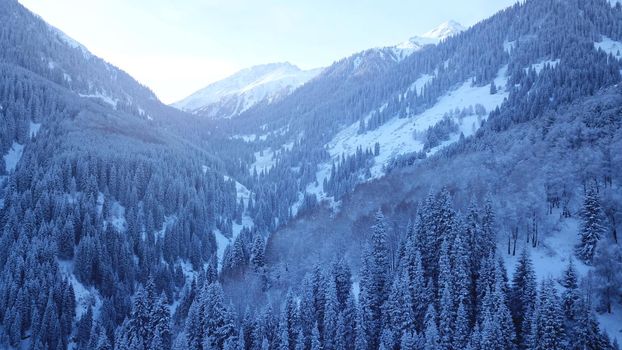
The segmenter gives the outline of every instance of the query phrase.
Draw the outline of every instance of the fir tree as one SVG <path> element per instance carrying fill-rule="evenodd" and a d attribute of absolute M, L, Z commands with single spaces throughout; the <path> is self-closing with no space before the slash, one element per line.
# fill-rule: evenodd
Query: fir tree
<path fill-rule="evenodd" d="M 605 220 L 604 215 L 596 189 L 593 187 L 589 187 L 584 197 L 583 206 L 580 214 L 582 220 L 579 234 L 580 242 L 576 248 L 577 256 L 586 263 L 591 263 L 595 252 L 598 241 L 605 236 L 606 232 Z"/>
<path fill-rule="evenodd" d="M 565 348 L 564 343 L 564 332 L 562 311 L 560 305 L 560 301 L 553 281 L 549 279 L 542 282 L 534 319 L 532 347 L 533 345 L 535 350 L 560 350 Z"/>
<path fill-rule="evenodd" d="M 424 350 L 435 350 L 439 349 L 440 345 L 440 338 L 438 329 L 436 321 L 436 312 L 433 305 L 429 305 L 425 318 L 425 330 L 424 335 L 425 339 L 425 343 Z"/>
<path fill-rule="evenodd" d="M 527 329 L 529 325 L 524 322 L 527 320 L 526 316 L 532 313 L 535 307 L 536 299 L 536 277 L 531 260 L 525 248 L 522 252 L 517 263 L 516 270 L 513 276 L 510 292 L 509 301 L 511 308 L 512 316 L 516 330 L 517 344 L 519 349 L 527 349 L 525 338 L 529 335 Z"/>

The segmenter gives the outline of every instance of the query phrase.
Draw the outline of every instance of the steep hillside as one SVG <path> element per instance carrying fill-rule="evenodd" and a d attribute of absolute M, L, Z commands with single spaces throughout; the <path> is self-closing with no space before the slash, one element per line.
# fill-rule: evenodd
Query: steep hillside
<path fill-rule="evenodd" d="M 622 40 L 619 26 L 620 10 L 601 0 L 528 2 L 511 7 L 455 36 L 434 45 L 429 45 L 400 61 L 388 60 L 381 50 L 369 50 L 337 62 L 324 70 L 322 74 L 287 97 L 269 106 L 258 106 L 234 119 L 215 123 L 213 128 L 228 136 L 228 148 L 220 154 L 241 150 L 253 157 L 242 164 L 249 172 L 238 171 L 234 177 L 258 194 L 258 201 L 270 204 L 271 209 L 254 211 L 253 218 L 269 230 L 287 222 L 290 216 L 324 198 L 336 203 L 358 183 L 383 176 L 394 162 L 407 162 L 431 155 L 451 143 L 475 133 L 480 126 L 504 104 L 506 109 L 514 111 L 511 117 L 495 120 L 497 124 L 534 118 L 548 109 L 566 104 L 620 81 L 620 65 L 615 48 Z M 582 81 L 576 85 L 570 81 Z"/>
<path fill-rule="evenodd" d="M 404 46 L 371 49 L 338 61 L 302 84 L 297 69 L 288 65 L 266 66 L 245 71 L 198 94 L 218 103 L 198 112 L 237 117 L 205 118 L 162 105 L 149 90 L 48 25 L 13 0 L 0 2 L 0 177 L 0 348 L 17 349 L 351 350 L 454 349 L 615 349 L 621 326 L 622 254 L 618 234 L 622 220 L 622 55 L 622 7 L 605 0 L 527 0 L 464 30 L 452 22 Z"/>
<path fill-rule="evenodd" d="M 184 272 L 192 273 L 212 261 L 217 251 L 216 231 L 228 238 L 243 228 L 232 223 L 238 217 L 242 218 L 235 181 L 225 177 L 223 164 L 208 147 L 207 143 L 197 144 L 196 119 L 160 103 L 151 92 L 121 71 L 89 53 L 14 1 L 3 1 L 0 5 L 0 17 L 3 25 L 0 31 L 0 151 L 0 285 L 1 348 L 59 349 L 83 347 L 89 342 L 77 336 L 72 325 L 83 316 L 94 313 L 98 327 L 91 334 L 112 334 L 129 312 L 130 299 L 139 283 L 144 283 L 149 276 L 157 276 L 159 289 L 170 301 L 177 300 L 185 284 Z"/>

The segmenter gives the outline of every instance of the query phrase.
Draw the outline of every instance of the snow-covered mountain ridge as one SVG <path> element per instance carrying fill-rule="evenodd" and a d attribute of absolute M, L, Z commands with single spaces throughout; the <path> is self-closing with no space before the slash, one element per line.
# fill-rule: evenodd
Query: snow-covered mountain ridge
<path fill-rule="evenodd" d="M 444 40 L 450 37 L 458 34 L 467 29 L 456 21 L 450 20 L 423 34 L 412 37 L 408 40 L 389 48 L 395 52 L 396 57 L 400 60 L 428 45 L 435 45 Z"/>
<path fill-rule="evenodd" d="M 223 118 L 230 118 L 237 115 L 262 102 L 270 103 L 289 94 L 294 90 L 312 79 L 320 73 L 322 69 L 303 70 L 289 63 L 273 63 L 253 67 L 242 70 L 227 78 L 211 84 L 188 97 L 172 105 L 185 111 L 218 119 Z"/>
<path fill-rule="evenodd" d="M 255 66 L 240 71 L 229 77 L 211 84 L 180 101 L 171 105 L 181 110 L 215 119 L 232 118 L 263 102 L 270 103 L 289 95 L 295 90 L 320 74 L 324 69 L 303 70 L 289 63 L 273 63 Z M 465 30 L 462 25 L 454 21 L 448 21 L 427 32 L 394 46 L 374 49 L 355 54 L 351 57 L 354 67 L 352 74 L 356 74 L 360 67 L 368 67 L 364 61 L 381 59 L 393 62 L 398 62 L 415 52 L 428 45 L 434 45 Z M 380 58 L 375 54 L 376 52 L 380 54 Z"/>

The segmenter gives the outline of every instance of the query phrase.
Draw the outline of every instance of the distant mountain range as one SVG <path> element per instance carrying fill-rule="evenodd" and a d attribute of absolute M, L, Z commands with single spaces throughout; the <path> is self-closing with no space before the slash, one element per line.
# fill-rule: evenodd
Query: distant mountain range
<path fill-rule="evenodd" d="M 174 107 L 191 113 L 216 119 L 233 117 L 247 110 L 260 102 L 272 102 L 287 95 L 300 86 L 312 79 L 320 73 L 322 69 L 303 70 L 289 63 L 273 63 L 271 64 L 260 65 L 245 69 L 223 80 L 211 84 L 188 97 L 174 104 Z"/>
<path fill-rule="evenodd" d="M 293 64 L 287 62 L 283 63 L 274 63 L 255 66 L 242 70 L 229 77 L 211 84 L 180 101 L 171 106 L 187 112 L 213 119 L 225 119 L 237 116 L 258 104 L 263 103 L 269 104 L 289 95 L 298 88 L 322 73 L 322 68 L 303 70 Z M 447 38 L 466 30 L 463 26 L 454 21 L 448 21 L 434 29 L 419 36 L 415 36 L 404 42 L 394 46 L 373 49 L 358 53 L 352 56 L 355 68 L 365 66 L 364 61 L 373 61 L 379 53 L 382 61 L 386 60 L 398 62 L 415 52 L 428 45 L 435 45 Z"/>

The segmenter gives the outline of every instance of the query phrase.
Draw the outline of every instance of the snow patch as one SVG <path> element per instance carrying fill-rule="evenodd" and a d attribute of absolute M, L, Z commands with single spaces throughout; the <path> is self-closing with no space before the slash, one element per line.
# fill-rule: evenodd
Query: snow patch
<path fill-rule="evenodd" d="M 174 225 L 177 220 L 177 216 L 176 215 L 172 215 L 170 216 L 166 216 L 161 229 L 155 232 L 155 236 L 159 239 L 163 239 L 165 234 L 168 229 Z"/>
<path fill-rule="evenodd" d="M 6 172 L 10 172 L 14 171 L 17 165 L 22 156 L 23 152 L 24 146 L 14 141 L 11 148 L 4 157 L 6 168 Z"/>
<path fill-rule="evenodd" d="M 563 219 L 554 225 L 553 230 L 547 235 L 541 236 L 546 233 L 541 233 L 540 241 L 537 248 L 527 248 L 530 254 L 537 277 L 540 281 L 546 278 L 559 278 L 567 267 L 570 258 L 572 258 L 578 274 L 585 277 L 590 268 L 574 257 L 574 248 L 578 242 L 579 220 L 571 218 L 569 219 Z M 503 238 L 498 237 L 500 242 L 498 251 L 503 253 L 507 270 L 510 275 L 514 273 L 521 252 L 524 246 L 519 244 L 517 251 L 516 256 L 511 256 L 506 253 L 507 247 Z M 553 214 L 548 217 L 553 217 Z"/>
<path fill-rule="evenodd" d="M 362 62 L 362 58 L 360 55 L 356 57 L 355 58 L 352 64 L 353 64 L 353 70 L 357 70 L 360 66 Z"/>
<path fill-rule="evenodd" d="M 605 36 L 602 36 L 602 41 L 594 43 L 596 50 L 601 50 L 608 54 L 613 55 L 617 60 L 622 60 L 622 42 L 615 41 Z"/>
<path fill-rule="evenodd" d="M 619 344 L 622 340 L 622 305 L 618 304 L 614 304 L 612 308 L 612 313 L 610 314 L 605 313 L 596 315 L 598 320 L 601 327 L 612 339 L 616 338 Z"/>
<path fill-rule="evenodd" d="M 36 123 L 30 122 L 29 131 L 30 138 L 31 137 L 35 137 L 40 129 L 41 125 L 41 123 Z"/>
<path fill-rule="evenodd" d="M 415 92 L 420 95 L 423 91 L 424 86 L 430 82 L 435 78 L 435 75 L 424 74 L 419 78 L 408 88 L 406 93 L 402 95 L 405 97 L 410 92 Z"/>
<path fill-rule="evenodd" d="M 74 291 L 76 303 L 76 319 L 80 319 L 87 311 L 89 306 L 93 306 L 93 318 L 95 319 L 99 318 L 99 314 L 102 303 L 101 297 L 94 287 L 88 287 L 79 282 L 73 273 L 74 269 L 74 263 L 71 261 L 59 261 L 59 267 L 62 275 L 64 275 L 70 282 Z"/>
<path fill-rule="evenodd" d="M 276 164 L 275 155 L 271 148 L 267 148 L 261 152 L 255 152 L 256 161 L 251 165 L 251 169 L 256 169 L 259 174 L 263 171 L 267 171 L 271 168 Z"/>
<path fill-rule="evenodd" d="M 330 197 L 324 192 L 323 185 L 325 179 L 327 180 L 330 178 L 332 165 L 330 162 L 318 164 L 318 170 L 316 174 L 316 181 L 309 184 L 306 189 L 306 193 L 313 194 L 317 197 L 318 202 L 327 202 L 328 206 L 334 211 L 338 210 L 339 203 L 334 201 L 334 197 Z M 304 196 L 301 194 L 298 200 L 292 207 L 292 212 L 294 216 L 297 215 L 298 211 L 304 200 Z"/>
<path fill-rule="evenodd" d="M 255 134 L 250 134 L 248 135 L 235 135 L 231 137 L 231 139 L 236 140 L 242 140 L 247 143 L 259 141 L 259 140 L 264 141 L 268 138 L 269 134 L 265 134 L 258 136 Z"/>
<path fill-rule="evenodd" d="M 504 51 L 509 54 L 511 54 L 513 50 L 514 50 L 516 45 L 516 41 L 505 41 L 503 44 Z"/>
<path fill-rule="evenodd" d="M 216 229 L 214 231 L 217 247 L 217 251 L 218 267 L 219 271 L 222 267 L 222 264 L 225 250 L 230 243 L 231 241 L 228 237 L 224 236 L 220 230 Z"/>
<path fill-rule="evenodd" d="M 524 70 L 527 72 L 532 69 L 534 69 L 536 73 L 537 74 L 541 74 L 540 73 L 544 68 L 548 66 L 548 67 L 553 69 L 560 63 L 560 59 L 557 59 L 553 60 L 549 60 L 538 62 L 540 63 L 533 64 L 529 67 Z"/>
<path fill-rule="evenodd" d="M 112 224 L 118 232 L 125 232 L 127 227 L 127 223 L 125 217 L 125 209 L 122 205 L 115 201 L 111 207 L 111 215 L 110 224 Z"/>
<path fill-rule="evenodd" d="M 110 105 L 116 109 L 117 108 L 118 100 L 111 97 L 102 93 L 98 92 L 99 93 L 91 94 L 79 94 L 80 97 L 87 98 L 91 98 L 98 99 L 104 102 L 105 103 Z"/>

